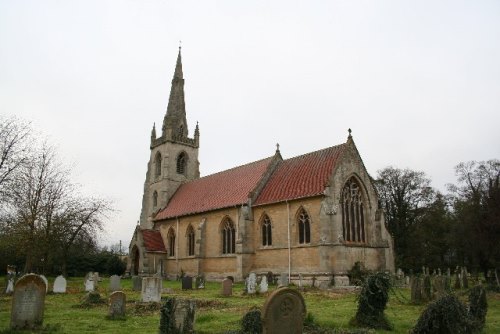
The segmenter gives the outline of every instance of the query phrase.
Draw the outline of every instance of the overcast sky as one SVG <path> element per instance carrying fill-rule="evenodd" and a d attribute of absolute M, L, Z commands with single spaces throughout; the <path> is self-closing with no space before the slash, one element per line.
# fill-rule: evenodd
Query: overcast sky
<path fill-rule="evenodd" d="M 61 157 L 73 165 L 74 178 L 87 194 L 95 194 L 113 200 L 117 211 L 111 218 L 102 237 L 103 244 L 122 242 L 127 248 L 140 212 L 152 124 L 161 125 L 165 113 L 180 39 L 182 50 L 187 115 L 190 137 L 199 121 L 201 139 L 199 159 L 201 174 L 206 175 L 270 156 L 279 142 L 283 157 L 288 158 L 345 142 L 349 127 L 369 173 L 375 177 L 378 170 L 390 165 L 424 171 L 433 181 L 433 186 L 445 192 L 447 183 L 455 182 L 454 166 L 461 161 L 500 158 L 500 1 L 373 1 L 199 1 L 119 0 L 45 1 L 0 0 L 0 112 L 6 116 L 15 115 L 32 122 L 33 127 L 55 144 Z"/>

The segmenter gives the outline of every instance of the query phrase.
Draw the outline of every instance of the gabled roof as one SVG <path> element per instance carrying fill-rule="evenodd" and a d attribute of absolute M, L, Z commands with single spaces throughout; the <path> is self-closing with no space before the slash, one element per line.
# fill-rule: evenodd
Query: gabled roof
<path fill-rule="evenodd" d="M 346 146 L 346 143 L 335 146 L 303 155 L 285 160 L 278 164 L 276 169 L 254 203 L 254 206 L 273 203 L 318 195 L 322 194 L 335 166 Z"/>
<path fill-rule="evenodd" d="M 165 208 L 158 213 L 154 219 L 155 221 L 198 213 L 240 205 L 247 203 L 251 193 L 257 186 L 267 171 L 274 157 L 268 158 L 237 167 L 201 178 L 182 184 L 175 193 Z"/>
<path fill-rule="evenodd" d="M 156 230 L 144 229 L 142 232 L 144 246 L 148 252 L 164 252 L 166 251 L 163 240 L 161 236 L 160 231 Z"/>

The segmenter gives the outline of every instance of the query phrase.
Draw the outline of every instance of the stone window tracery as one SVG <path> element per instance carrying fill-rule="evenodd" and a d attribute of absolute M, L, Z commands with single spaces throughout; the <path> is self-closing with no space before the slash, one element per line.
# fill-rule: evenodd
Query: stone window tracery
<path fill-rule="evenodd" d="M 178 174 L 185 174 L 186 170 L 186 168 L 187 156 L 185 152 L 181 152 L 177 157 L 176 170 Z"/>
<path fill-rule="evenodd" d="M 363 197 L 359 183 L 352 176 L 346 183 L 343 188 L 341 197 L 342 215 L 343 237 L 345 241 L 358 242 L 366 242 L 365 229 L 365 218 Z"/>
<path fill-rule="evenodd" d="M 195 252 L 195 233 L 193 228 L 192 225 L 189 225 L 187 229 L 187 238 L 188 252 L 188 256 L 194 256 Z"/>
<path fill-rule="evenodd" d="M 235 252 L 235 236 L 236 236 L 234 224 L 230 218 L 227 217 L 223 220 L 222 225 L 222 229 L 221 233 L 222 237 L 222 253 L 225 254 L 234 254 Z"/>
<path fill-rule="evenodd" d="M 261 226 L 262 234 L 262 246 L 271 246 L 272 244 L 272 227 L 270 219 L 267 215 L 267 214 L 263 217 Z"/>
<path fill-rule="evenodd" d="M 305 210 L 304 208 L 301 208 L 298 215 L 298 219 L 299 239 L 299 244 L 306 244 L 311 242 L 310 233 L 310 220 L 309 216 Z"/>
<path fill-rule="evenodd" d="M 173 228 L 170 228 L 167 236 L 168 242 L 168 256 L 172 256 L 171 257 L 175 256 L 175 241 L 176 237 L 175 232 Z"/>

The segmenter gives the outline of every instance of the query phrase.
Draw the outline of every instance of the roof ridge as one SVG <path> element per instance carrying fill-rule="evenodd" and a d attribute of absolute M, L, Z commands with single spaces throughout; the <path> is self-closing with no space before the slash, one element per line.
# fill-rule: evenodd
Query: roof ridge
<path fill-rule="evenodd" d="M 185 183 L 190 183 L 194 181 L 206 178 L 223 173 L 237 169 L 243 167 L 258 163 L 262 162 L 269 159 L 271 159 L 275 156 L 272 156 L 265 158 L 251 162 L 237 166 L 224 170 L 211 174 L 195 179 Z"/>
<path fill-rule="evenodd" d="M 300 155 L 285 159 L 283 159 L 283 162 L 298 158 L 307 156 L 311 155 L 324 151 L 331 149 L 338 148 L 346 145 L 346 143 L 342 143 L 340 144 L 328 147 L 314 151 L 306 153 Z"/>

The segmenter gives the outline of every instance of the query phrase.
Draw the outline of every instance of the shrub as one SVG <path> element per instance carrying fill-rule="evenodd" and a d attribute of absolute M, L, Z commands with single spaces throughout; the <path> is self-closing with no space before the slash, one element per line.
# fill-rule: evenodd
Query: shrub
<path fill-rule="evenodd" d="M 391 285 L 389 275 L 384 273 L 376 273 L 369 276 L 366 280 L 358 297 L 358 310 L 353 320 L 351 320 L 351 324 L 355 326 L 367 327 L 377 329 L 384 329 L 391 330 L 392 326 L 385 316 L 384 312 L 388 299 L 388 292 Z"/>
<path fill-rule="evenodd" d="M 481 331 L 485 324 L 485 320 L 487 312 L 488 306 L 486 296 L 486 292 L 484 288 L 479 284 L 470 290 L 469 299 L 469 314 L 472 324 L 473 322 L 474 327 L 477 331 Z"/>
<path fill-rule="evenodd" d="M 258 334 L 262 333 L 262 327 L 261 312 L 259 309 L 253 308 L 255 309 L 252 309 L 243 316 L 242 321 L 242 331 L 243 333 L 254 334 Z"/>
<path fill-rule="evenodd" d="M 465 305 L 459 301 L 457 297 L 453 295 L 447 294 L 428 305 L 419 318 L 411 333 L 415 334 L 426 333 L 458 334 L 465 333 L 473 333 L 474 331 L 469 317 Z"/>

